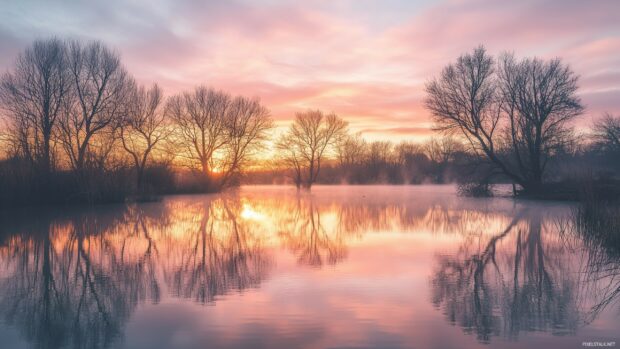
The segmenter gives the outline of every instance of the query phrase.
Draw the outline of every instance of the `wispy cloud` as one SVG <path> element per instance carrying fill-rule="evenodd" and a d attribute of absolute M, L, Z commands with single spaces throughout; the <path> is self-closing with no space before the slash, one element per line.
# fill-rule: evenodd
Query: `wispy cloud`
<path fill-rule="evenodd" d="M 428 136 L 430 123 L 422 104 L 424 82 L 461 53 L 483 43 L 494 53 L 510 50 L 521 56 L 561 57 L 581 75 L 581 91 L 589 117 L 605 111 L 620 113 L 620 2 L 613 0 L 581 1 L 545 1 L 448 0 L 438 3 L 427 1 L 354 1 L 350 0 L 301 2 L 268 0 L 258 1 L 201 1 L 181 0 L 132 1 L 112 0 L 97 2 L 25 0 L 4 4 L 0 19 L 0 68 L 6 69 L 15 55 L 33 39 L 53 35 L 64 37 L 103 40 L 121 51 L 125 63 L 138 79 L 146 83 L 158 81 L 169 94 L 200 84 L 206 84 L 235 93 L 261 97 L 282 125 L 298 111 L 308 108 L 319 108 L 338 113 L 350 121 L 353 130 L 364 130 L 373 138 L 403 139 Z"/>

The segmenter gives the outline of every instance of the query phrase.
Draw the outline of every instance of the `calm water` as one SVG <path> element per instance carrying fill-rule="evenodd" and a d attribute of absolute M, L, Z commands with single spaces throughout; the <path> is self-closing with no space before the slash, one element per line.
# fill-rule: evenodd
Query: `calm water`
<path fill-rule="evenodd" d="M 477 348 L 582 348 L 582 342 L 620 342 L 620 258 L 581 237 L 573 228 L 571 205 L 492 199 L 458 198 L 450 186 L 380 187 L 315 187 L 310 194 L 300 194 L 288 187 L 246 187 L 233 194 L 169 197 L 159 203 L 68 210 L 4 214 L 0 227 L 0 348 Z"/>

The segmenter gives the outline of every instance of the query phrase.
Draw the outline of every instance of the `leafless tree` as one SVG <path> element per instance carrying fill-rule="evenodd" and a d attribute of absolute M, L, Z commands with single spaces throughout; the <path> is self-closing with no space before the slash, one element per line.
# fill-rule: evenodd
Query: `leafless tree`
<path fill-rule="evenodd" d="M 424 152 L 432 162 L 443 164 L 453 161 L 457 153 L 465 150 L 462 144 L 452 137 L 448 136 L 445 136 L 440 138 L 431 138 L 428 142 L 424 144 Z"/>
<path fill-rule="evenodd" d="M 424 145 L 410 142 L 402 142 L 395 145 L 394 149 L 395 155 L 394 153 L 395 160 L 400 168 L 404 183 L 419 183 L 426 179 L 426 176 L 429 169 L 429 160 L 426 154 Z"/>
<path fill-rule="evenodd" d="M 181 144 L 183 157 L 188 161 L 188 165 L 193 168 L 199 168 L 207 178 L 211 178 L 215 167 L 215 153 L 227 144 L 225 115 L 230 107 L 230 96 L 226 93 L 202 86 L 198 86 L 193 92 L 187 92 L 171 97 L 168 101 L 166 107 L 166 113 L 174 124 L 175 128 L 178 133 L 176 136 Z"/>
<path fill-rule="evenodd" d="M 438 130 L 463 135 L 475 152 L 484 156 L 505 175 L 528 191 L 540 189 L 549 160 L 555 152 L 570 136 L 569 122 L 584 111 L 580 101 L 576 94 L 578 77 L 559 60 L 543 61 L 539 59 L 525 59 L 518 62 L 510 55 L 501 56 L 499 66 L 483 47 L 478 47 L 470 54 L 463 55 L 453 64 L 448 65 L 437 78 L 426 84 L 427 97 L 425 103 L 432 114 Z"/>
<path fill-rule="evenodd" d="M 579 98 L 576 94 L 578 77 L 558 59 L 547 61 L 535 58 L 531 59 L 527 58 L 517 62 L 510 53 L 500 58 L 498 77 L 500 90 L 500 106 L 506 117 L 508 125 L 504 128 L 506 141 L 510 148 L 511 162 L 528 186 L 536 188 L 541 185 L 548 164 L 553 155 L 563 148 L 571 140 L 572 131 L 567 124 L 584 111 Z"/>
<path fill-rule="evenodd" d="M 225 154 L 221 166 L 222 178 L 221 185 L 225 186 L 229 184 L 238 177 L 243 169 L 262 147 L 263 142 L 267 140 L 267 131 L 273 127 L 273 122 L 269 110 L 261 104 L 259 99 L 250 99 L 239 96 L 232 100 L 231 104 L 226 117 L 226 139 Z"/>
<path fill-rule="evenodd" d="M 60 122 L 60 137 L 72 167 L 80 172 L 84 168 L 91 153 L 91 148 L 97 136 L 106 134 L 114 136 L 115 132 L 109 132 L 109 128 L 117 128 L 123 118 L 127 113 L 127 101 L 134 84 L 133 80 L 121 64 L 119 55 L 100 42 L 96 41 L 84 44 L 73 40 L 69 45 L 68 63 L 72 81 L 72 98 L 68 103 L 67 111 Z"/>
<path fill-rule="evenodd" d="M 70 87 L 70 78 L 67 67 L 66 44 L 60 40 L 55 38 L 46 40 L 37 40 L 18 57 L 12 70 L 3 75 L 0 81 L 0 101 L 10 124 L 12 141 L 19 150 L 20 154 L 34 163 L 44 172 L 49 172 L 53 165 L 53 135 L 56 129 L 58 120 L 64 108 Z"/>
<path fill-rule="evenodd" d="M 276 145 L 279 157 L 278 161 L 283 167 L 292 171 L 292 179 L 298 189 L 303 185 L 303 177 L 305 169 L 305 161 L 301 149 L 290 134 L 286 134 L 281 136 Z"/>
<path fill-rule="evenodd" d="M 365 157 L 367 152 L 367 144 L 359 132 L 353 135 L 346 135 L 336 142 L 335 148 L 340 166 L 349 167 L 361 163 Z"/>
<path fill-rule="evenodd" d="M 369 143 L 365 161 L 371 170 L 377 170 L 382 167 L 388 164 L 395 162 L 393 150 L 393 144 L 388 141 L 374 141 Z"/>
<path fill-rule="evenodd" d="M 302 178 L 298 186 L 301 184 L 309 189 L 316 181 L 321 168 L 322 162 L 330 148 L 336 144 L 337 140 L 346 133 L 347 123 L 335 114 L 325 114 L 319 110 L 309 110 L 305 112 L 297 113 L 294 121 L 287 133 L 279 140 L 279 149 L 285 148 L 289 149 L 281 154 L 285 162 L 297 163 L 296 169 L 301 175 L 301 168 L 306 173 L 302 183 Z"/>
<path fill-rule="evenodd" d="M 170 98 L 166 107 L 166 112 L 173 122 L 178 132 L 177 136 L 184 148 L 182 154 L 188 161 L 190 167 L 200 169 L 210 184 L 216 187 L 221 187 L 230 184 L 241 172 L 252 156 L 266 138 L 266 132 L 273 126 L 269 110 L 262 105 L 258 99 L 250 99 L 240 96 L 234 98 L 224 92 L 200 86 L 191 93 L 184 93 Z M 218 172 L 217 184 L 215 176 Z"/>
<path fill-rule="evenodd" d="M 135 89 L 131 98 L 130 111 L 126 116 L 120 127 L 121 141 L 124 149 L 130 156 L 133 162 L 136 173 L 136 183 L 138 190 L 142 189 L 144 171 L 151 156 L 154 149 L 169 135 L 170 130 L 165 123 L 164 114 L 162 108 L 162 90 L 155 84 L 148 90 L 143 87 Z"/>
<path fill-rule="evenodd" d="M 600 149 L 607 151 L 620 152 L 620 116 L 614 116 L 608 113 L 606 113 L 601 119 L 596 121 L 593 126 L 594 139 Z"/>

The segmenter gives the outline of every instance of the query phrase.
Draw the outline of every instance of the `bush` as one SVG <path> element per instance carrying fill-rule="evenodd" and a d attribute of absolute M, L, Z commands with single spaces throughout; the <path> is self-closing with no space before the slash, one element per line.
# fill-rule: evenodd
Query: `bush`
<path fill-rule="evenodd" d="M 459 183 L 457 191 L 459 195 L 463 196 L 472 197 L 493 197 L 493 189 L 491 184 L 487 183 L 465 182 L 467 183 Z"/>

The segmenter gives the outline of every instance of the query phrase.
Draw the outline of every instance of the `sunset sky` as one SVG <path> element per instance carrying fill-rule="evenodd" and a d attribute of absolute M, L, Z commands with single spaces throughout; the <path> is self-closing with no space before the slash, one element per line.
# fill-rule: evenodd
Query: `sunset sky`
<path fill-rule="evenodd" d="M 581 76 L 580 93 L 587 108 L 582 126 L 605 111 L 620 114 L 620 0 L 567 0 L 563 1 L 535 0 L 510 1 L 482 0 L 414 1 L 410 0 L 228 1 L 145 0 L 67 1 L 2 0 L 0 8 L 0 71 L 6 71 L 18 53 L 34 39 L 58 36 L 63 38 L 100 39 L 119 51 L 127 68 L 142 83 L 158 82 L 168 95 L 203 83 L 236 94 L 260 97 L 280 126 L 286 125 L 296 112 L 312 107 L 335 112 L 350 122 L 352 131 L 363 131 L 368 139 L 419 140 L 430 135 L 429 113 L 423 107 L 424 83 L 460 54 L 482 43 L 494 54 L 507 50 L 514 51 L 517 56 L 561 57 Z"/>

